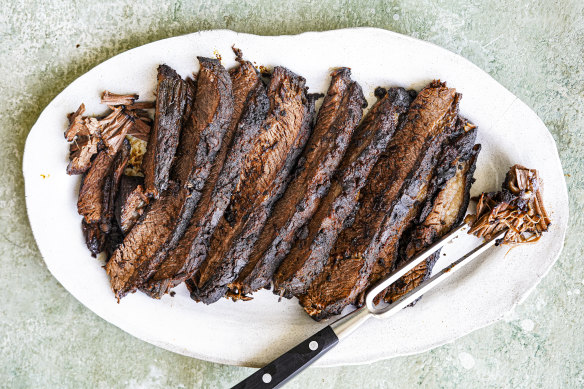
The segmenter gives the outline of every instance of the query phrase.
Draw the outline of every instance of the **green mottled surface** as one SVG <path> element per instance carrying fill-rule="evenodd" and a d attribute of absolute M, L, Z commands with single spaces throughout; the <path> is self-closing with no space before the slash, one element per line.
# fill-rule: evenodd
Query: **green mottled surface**
<path fill-rule="evenodd" d="M 423 354 L 384 361 L 364 366 L 310 369 L 288 385 L 292 388 L 305 388 L 506 387 L 533 388 L 580 387 L 584 386 L 584 314 L 581 310 L 584 297 L 584 274 L 581 245 L 584 240 L 581 214 L 584 203 L 584 128 L 584 3 L 580 0 L 501 1 L 485 2 L 477 0 L 409 1 L 285 1 L 201 1 L 196 3 L 156 0 L 112 2 L 111 1 L 4 1 L 0 11 L 0 143 L 0 298 L 0 387 L 143 388 L 216 388 L 229 386 L 251 373 L 252 369 L 224 366 L 183 357 L 144 343 L 103 321 L 68 294 L 47 270 L 33 239 L 26 215 L 21 161 L 26 136 L 43 108 L 68 84 L 97 64 L 125 50 L 162 38 L 201 30 L 225 28 L 243 32 L 271 35 L 359 26 L 380 27 L 429 41 L 462 55 L 481 67 L 535 110 L 549 128 L 557 142 L 570 192 L 571 221 L 563 255 L 534 293 L 505 320 L 449 344 Z"/>

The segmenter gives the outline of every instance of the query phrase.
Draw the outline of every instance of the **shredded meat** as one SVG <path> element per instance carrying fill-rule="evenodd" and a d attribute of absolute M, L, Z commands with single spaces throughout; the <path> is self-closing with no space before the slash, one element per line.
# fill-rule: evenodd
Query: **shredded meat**
<path fill-rule="evenodd" d="M 502 230 L 509 229 L 501 242 L 507 244 L 533 243 L 537 242 L 548 228 L 551 222 L 544 207 L 541 192 L 541 182 L 535 169 L 529 169 L 520 165 L 514 165 L 507 174 L 501 191 L 481 194 L 478 201 L 476 215 L 469 215 L 466 220 L 471 226 L 469 233 L 486 239 L 490 239 Z"/>

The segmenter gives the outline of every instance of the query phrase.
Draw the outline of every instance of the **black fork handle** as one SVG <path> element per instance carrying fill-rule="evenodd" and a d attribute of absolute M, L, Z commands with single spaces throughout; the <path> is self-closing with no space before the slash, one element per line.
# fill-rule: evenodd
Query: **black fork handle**
<path fill-rule="evenodd" d="M 263 389 L 280 388 L 291 379 L 304 370 L 337 344 L 340 341 L 331 326 L 327 326 L 273 361 L 236 385 L 231 389 Z"/>

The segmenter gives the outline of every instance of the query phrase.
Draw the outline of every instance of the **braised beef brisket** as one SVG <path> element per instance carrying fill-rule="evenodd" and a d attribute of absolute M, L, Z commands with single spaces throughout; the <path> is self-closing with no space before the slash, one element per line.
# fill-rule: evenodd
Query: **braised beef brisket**
<path fill-rule="evenodd" d="M 144 178 L 139 176 L 130 176 L 124 175 L 121 179 L 118 192 L 116 199 L 114 212 L 118 226 L 124 236 L 128 233 L 142 214 L 149 200 L 144 191 Z"/>
<path fill-rule="evenodd" d="M 170 289 L 187 279 L 206 256 L 210 237 L 227 206 L 234 188 L 238 185 L 242 161 L 251 149 L 260 131 L 260 127 L 266 117 L 269 105 L 265 87 L 261 81 L 258 73 L 251 63 L 241 58 L 241 53 L 236 49 L 237 59 L 241 65 L 230 71 L 233 86 L 234 106 L 234 113 L 229 129 L 225 135 L 224 144 L 217 158 L 201 200 L 182 239 L 178 242 L 177 247 L 170 251 L 157 270 L 141 289 L 154 298 L 159 298 Z"/>
<path fill-rule="evenodd" d="M 180 132 L 184 119 L 185 110 L 192 100 L 192 90 L 188 85 L 173 69 L 166 65 L 158 66 L 156 110 L 153 129 L 150 133 L 147 148 L 142 167 L 145 175 L 145 189 L 148 194 L 157 197 L 167 188 L 171 166 L 179 141 Z"/>
<path fill-rule="evenodd" d="M 82 227 L 87 246 L 94 257 L 103 250 L 114 219 L 114 201 L 122 175 L 129 158 L 130 150 L 129 142 L 125 141 L 116 155 L 110 155 L 105 149 L 99 152 L 87 174 L 83 178 L 78 199 L 78 213 L 84 216 Z"/>
<path fill-rule="evenodd" d="M 290 298 L 294 294 L 303 294 L 316 275 L 319 274 L 327 260 L 331 249 L 343 227 L 350 223 L 351 215 L 355 208 L 356 202 L 370 172 L 380 155 L 384 151 L 411 102 L 412 98 L 404 88 L 391 88 L 387 91 L 378 87 L 377 94 L 379 99 L 373 106 L 355 131 L 350 144 L 333 179 L 329 191 L 321 202 L 312 218 L 303 228 L 293 245 L 289 253 L 274 275 L 274 293 Z"/>
<path fill-rule="evenodd" d="M 164 257 L 165 252 L 173 247 L 182 236 L 198 202 L 222 142 L 224 134 L 229 124 L 233 110 L 233 101 L 230 77 L 218 60 L 199 57 L 201 69 L 198 75 L 195 101 L 190 112 L 189 119 L 179 121 L 184 123 L 180 138 L 181 142 L 176 162 L 177 169 L 173 169 L 173 176 L 167 191 L 161 193 L 160 198 L 149 206 L 111 258 L 106 267 L 114 293 L 118 299 L 135 290 L 150 276 Z M 145 173 L 145 181 L 148 188 L 148 168 L 152 176 L 163 177 L 147 165 Z M 190 83 L 185 83 L 188 90 Z M 173 115 L 177 121 L 178 115 Z M 166 167 L 162 171 L 169 171 Z M 152 184 L 157 192 L 156 185 Z"/>
<path fill-rule="evenodd" d="M 458 101 L 460 97 L 455 90 L 438 81 L 434 81 L 420 92 L 412 103 L 404 121 L 372 170 L 361 193 L 354 221 L 350 228 L 346 228 L 340 233 L 323 270 L 314 280 L 304 295 L 298 296 L 301 304 L 310 315 L 317 320 L 340 313 L 345 306 L 352 304 L 366 287 L 375 263 L 381 258 L 385 261 L 394 260 L 393 250 L 402 234 L 417 214 L 415 205 L 425 199 L 428 185 L 436 158 L 442 148 L 446 132 L 453 130 L 458 112 Z"/>
<path fill-rule="evenodd" d="M 211 238 L 207 257 L 202 263 L 194 278 L 187 284 L 190 288 L 192 297 L 197 300 L 209 304 L 217 300 L 225 294 L 228 284 L 235 279 L 247 261 L 252 248 L 275 202 L 282 194 L 290 179 L 290 174 L 311 133 L 314 110 L 314 99 L 306 94 L 305 79 L 282 67 L 275 67 L 268 89 L 270 109 L 259 136 L 244 161 L 238 185 L 222 218 L 219 222 Z"/>
<path fill-rule="evenodd" d="M 443 152 L 431 185 L 432 196 L 427 199 L 420 216 L 420 222 L 415 225 L 409 233 L 404 234 L 400 249 L 399 259 L 393 265 L 392 270 L 407 262 L 416 255 L 427 248 L 462 222 L 470 199 L 470 188 L 472 184 L 476 161 L 481 145 L 474 145 L 476 134 L 476 129 L 470 129 L 462 134 L 451 144 Z M 385 295 L 385 300 L 389 302 L 395 301 L 416 287 L 423 281 L 429 277 L 433 266 L 441 253 L 438 250 L 427 259 L 389 287 Z"/>
<path fill-rule="evenodd" d="M 280 199 L 276 203 L 252 251 L 249 261 L 236 281 L 230 285 L 233 294 L 248 294 L 269 284 L 276 269 L 289 250 L 296 236 L 297 231 L 307 222 L 314 213 L 322 197 L 326 195 L 330 185 L 331 177 L 343 156 L 351 138 L 353 131 L 361 119 L 363 109 L 367 104 L 360 86 L 350 78 L 351 73 L 349 68 L 339 68 L 331 74 L 332 78 L 328 91 L 319 111 L 315 127 L 295 170 L 295 176 Z"/>

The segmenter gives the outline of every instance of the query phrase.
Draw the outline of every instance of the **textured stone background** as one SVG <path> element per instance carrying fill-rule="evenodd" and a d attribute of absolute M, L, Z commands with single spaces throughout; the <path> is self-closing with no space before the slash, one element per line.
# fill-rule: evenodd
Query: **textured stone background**
<path fill-rule="evenodd" d="M 243 32 L 270 35 L 358 26 L 380 27 L 429 41 L 469 58 L 528 104 L 543 119 L 557 141 L 570 192 L 571 221 L 564 251 L 555 267 L 526 301 L 503 321 L 427 353 L 355 367 L 311 369 L 288 385 L 292 388 L 310 388 L 497 387 L 582 387 L 584 383 L 584 315 L 582 308 L 584 275 L 581 244 L 584 238 L 580 213 L 584 204 L 583 130 L 584 100 L 584 3 L 580 0 L 501 1 L 485 2 L 478 0 L 372 1 L 212 1 L 188 2 L 159 0 L 123 1 L 4 1 L 0 11 L 0 138 L 0 260 L 0 387 L 143 388 L 215 388 L 229 386 L 248 375 L 253 370 L 209 363 L 176 355 L 138 340 L 103 321 L 69 295 L 48 272 L 34 242 L 26 217 L 21 162 L 26 136 L 43 108 L 69 83 L 99 63 L 123 51 L 159 39 L 200 30 L 225 28 Z"/>

